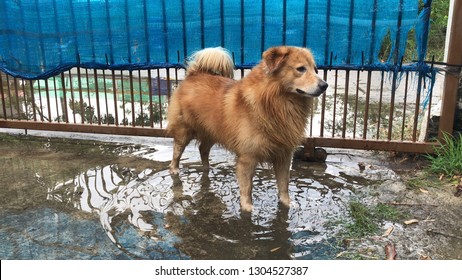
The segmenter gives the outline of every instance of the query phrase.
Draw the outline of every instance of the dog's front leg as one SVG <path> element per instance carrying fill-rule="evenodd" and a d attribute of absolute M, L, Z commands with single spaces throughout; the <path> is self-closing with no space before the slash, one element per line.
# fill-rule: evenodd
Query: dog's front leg
<path fill-rule="evenodd" d="M 252 201 L 252 181 L 255 174 L 255 170 L 257 163 L 251 156 L 242 155 L 238 156 L 237 163 L 236 172 L 240 190 L 240 198 L 241 210 L 244 211 L 250 212 L 253 210 Z"/>
<path fill-rule="evenodd" d="M 283 158 L 279 158 L 273 161 L 273 166 L 276 178 L 279 194 L 279 198 L 282 204 L 286 206 L 286 207 L 290 207 L 290 200 L 288 191 L 288 187 L 290 176 L 290 166 L 292 158 L 292 153 L 288 153 L 288 155 Z"/>

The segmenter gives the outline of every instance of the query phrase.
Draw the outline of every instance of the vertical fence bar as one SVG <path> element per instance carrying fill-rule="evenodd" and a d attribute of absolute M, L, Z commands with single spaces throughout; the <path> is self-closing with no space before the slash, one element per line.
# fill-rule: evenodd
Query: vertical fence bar
<path fill-rule="evenodd" d="M 379 102 L 378 115 L 377 128 L 376 139 L 378 140 L 380 137 L 381 116 L 382 108 L 383 93 L 384 79 L 384 72 L 382 69 L 381 74 L 381 82 L 380 89 Z"/>
<path fill-rule="evenodd" d="M 320 137 L 323 137 L 324 135 L 325 117 L 326 101 L 326 97 L 327 93 L 326 93 L 322 95 L 321 116 L 320 135 Z M 324 71 L 323 76 L 324 79 L 327 83 L 327 74 L 328 70 L 324 68 L 323 73 Z"/>
<path fill-rule="evenodd" d="M 41 91 L 41 89 L 40 80 L 36 81 L 38 82 L 38 86 L 39 102 L 39 107 L 40 105 L 39 109 L 40 119 L 42 122 L 44 121 L 43 106 Z"/>
<path fill-rule="evenodd" d="M 3 84 L 3 80 L 1 72 L 0 75 L 0 91 L 2 103 L 2 107 L 4 119 L 7 120 L 6 104 L 5 95 Z"/>
<path fill-rule="evenodd" d="M 49 87 L 49 80 L 47 79 L 45 79 L 45 83 L 46 97 L 48 113 L 48 121 L 51 122 L 52 122 L 51 111 L 50 97 L 49 92 L 50 92 Z"/>
<path fill-rule="evenodd" d="M 410 72 L 406 71 L 405 81 L 405 85 L 403 107 L 403 118 L 401 132 L 401 141 L 405 140 L 404 139 L 404 134 L 406 122 L 406 115 L 407 103 L 408 87 L 408 83 L 409 73 Z"/>
<path fill-rule="evenodd" d="M 29 81 L 31 96 L 32 108 L 33 120 L 36 121 L 37 121 L 36 114 L 36 109 L 35 96 L 33 82 L 34 81 L 30 80 Z M 1 88 L 1 84 L 0 82 L 0 86 Z"/>
<path fill-rule="evenodd" d="M 149 107 L 148 109 L 149 113 L 150 127 L 152 128 L 154 127 L 154 123 L 153 104 L 153 100 L 152 81 L 152 76 L 151 69 L 148 70 L 148 83 L 149 101 Z"/>
<path fill-rule="evenodd" d="M 79 100 L 80 109 L 81 119 L 81 123 L 84 124 L 85 120 L 85 113 L 83 101 L 83 93 L 82 86 L 81 73 L 81 69 L 79 66 L 77 69 L 78 82 Z"/>
<path fill-rule="evenodd" d="M 171 94 L 171 81 L 170 72 L 170 68 L 166 68 L 166 72 L 167 88 L 166 86 L 167 91 L 167 95 L 169 100 L 170 100 Z"/>
<path fill-rule="evenodd" d="M 357 120 L 357 116 L 359 97 L 359 92 L 360 74 L 360 70 L 357 70 L 356 90 L 355 97 L 354 115 L 353 130 L 353 138 L 356 138 L 356 132 Z"/>
<path fill-rule="evenodd" d="M 388 129 L 387 139 L 390 140 L 391 140 L 392 137 L 393 123 L 395 104 L 395 99 L 397 83 L 397 70 L 394 70 L 393 75 L 392 86 L 391 93 L 390 108 L 389 112 Z"/>
<path fill-rule="evenodd" d="M 115 76 L 115 71 L 113 70 L 111 70 L 111 75 L 113 87 L 113 91 L 114 107 L 115 120 L 114 121 L 116 126 L 119 126 L 119 124 L 118 108 L 117 103 L 118 105 L 117 99 L 118 99 L 117 92 L 118 89 L 117 84 L 118 86 Z"/>
<path fill-rule="evenodd" d="M 86 84 L 87 88 L 88 100 L 88 108 L 87 106 L 89 113 L 89 123 L 92 124 L 93 124 L 94 109 L 93 109 L 91 101 L 91 93 L 90 82 L 88 70 L 86 67 L 85 72 Z"/>
<path fill-rule="evenodd" d="M 121 70 L 120 73 L 121 84 L 122 94 L 122 107 L 123 117 L 122 122 L 124 126 L 128 125 L 128 119 L 126 118 L 125 101 L 125 92 L 124 79 L 123 70 Z"/>
<path fill-rule="evenodd" d="M 367 79 L 366 91 L 365 110 L 364 116 L 363 133 L 363 139 L 367 139 L 368 128 L 369 114 L 370 93 L 371 89 L 371 81 L 372 71 L 368 70 Z"/>
<path fill-rule="evenodd" d="M 107 83 L 105 70 L 104 69 L 102 73 L 103 75 L 103 79 L 104 95 L 105 105 L 106 117 L 106 121 L 107 125 L 109 125 L 111 121 L 110 120 L 109 110 L 108 99 L 107 93 L 108 93 Z"/>
<path fill-rule="evenodd" d="M 58 123 L 60 122 L 59 111 L 59 105 L 57 89 L 56 76 L 54 76 L 53 79 L 53 84 L 55 100 L 56 113 L 57 117 L 56 120 L 57 118 Z"/>
<path fill-rule="evenodd" d="M 21 78 L 21 82 L 20 82 L 23 94 L 24 110 L 25 110 L 24 114 L 24 118 L 25 120 L 29 120 L 28 113 L 28 103 L 29 101 L 28 96 L 26 90 L 26 80 L 22 79 Z"/>
<path fill-rule="evenodd" d="M 63 95 L 61 102 L 60 102 L 62 107 L 63 115 L 63 121 L 67 123 L 69 123 L 68 117 L 67 102 L 67 93 L 66 89 L 65 76 L 63 71 L 60 76 L 61 76 L 61 84 Z"/>
<path fill-rule="evenodd" d="M 414 143 L 417 139 L 418 122 L 420 107 L 420 97 L 422 89 L 422 82 L 424 78 L 421 72 L 419 72 L 418 77 L 418 81 L 416 95 L 416 99 L 414 115 L 413 130 L 412 140 Z"/>
<path fill-rule="evenodd" d="M 427 124 L 430 124 L 431 113 L 432 107 L 432 101 L 434 85 L 430 85 L 429 91 L 428 95 L 429 93 L 428 107 L 427 114 L 426 119 L 427 117 Z M 424 133 L 425 137 L 424 137 L 423 141 L 427 141 L 428 139 L 428 126 L 426 131 L 424 131 Z M 436 78 L 435 75 L 436 75 L 433 71 L 432 74 L 431 72 L 433 82 Z"/>
<path fill-rule="evenodd" d="M 334 93 L 333 110 L 332 128 L 332 137 L 335 137 L 336 116 L 336 109 L 337 97 L 338 79 L 338 71 L 336 68 L 335 73 L 335 84 Z"/>
<path fill-rule="evenodd" d="M 138 85 L 139 89 L 140 103 L 140 116 L 141 126 L 144 127 L 145 119 L 145 115 L 143 109 L 143 98 L 142 85 L 141 70 L 138 70 Z"/>
<path fill-rule="evenodd" d="M 132 117 L 132 124 L 133 128 L 136 124 L 135 113 L 135 108 L 134 91 L 133 74 L 132 70 L 130 70 L 129 73 L 130 92 L 131 103 Z"/>
<path fill-rule="evenodd" d="M 10 113 L 10 116 L 13 120 L 14 116 L 12 105 L 13 101 L 11 95 L 11 89 L 10 84 L 9 75 L 6 75 L 7 90 L 8 96 L 9 109 Z"/>
<path fill-rule="evenodd" d="M 162 123 L 163 118 L 162 111 L 161 98 L 162 93 L 161 92 L 160 72 L 159 68 L 158 70 L 157 68 L 157 86 L 158 100 L 157 104 L 159 109 L 159 116 L 160 126 L 162 129 L 163 125 L 163 121 Z M 171 97 L 167 96 L 167 99 L 170 100 L 170 98 Z"/>
<path fill-rule="evenodd" d="M 20 119 L 21 119 L 20 112 L 21 111 L 20 108 L 19 96 L 18 85 L 18 81 L 16 77 L 14 77 L 13 82 L 15 95 L 15 99 L 17 114 L 17 118 Z"/>
<path fill-rule="evenodd" d="M 342 135 L 342 139 L 346 137 L 347 124 L 347 120 L 348 102 L 349 88 L 350 70 L 346 70 L 345 87 L 343 113 Z M 334 107 L 336 103 L 334 101 Z"/>
<path fill-rule="evenodd" d="M 74 109 L 75 99 L 74 94 L 73 79 L 72 74 L 70 69 L 68 73 L 69 79 L 70 88 L 71 100 L 71 106 L 70 106 L 72 111 L 73 117 L 73 122 L 75 125 L 76 121 L 75 108 Z M 67 100 L 66 101 L 67 103 Z"/>
<path fill-rule="evenodd" d="M 99 91 L 98 74 L 97 69 L 94 69 L 93 72 L 94 72 L 93 74 L 95 90 L 96 97 L 97 121 L 98 125 L 101 125 L 101 117 L 100 104 Z"/>

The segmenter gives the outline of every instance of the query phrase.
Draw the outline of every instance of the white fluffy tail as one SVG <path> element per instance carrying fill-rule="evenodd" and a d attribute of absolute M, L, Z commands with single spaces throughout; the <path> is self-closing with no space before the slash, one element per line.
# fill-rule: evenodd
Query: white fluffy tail
<path fill-rule="evenodd" d="M 187 74 L 200 73 L 207 73 L 215 75 L 219 75 L 224 77 L 233 78 L 234 64 L 231 56 L 228 50 L 220 47 L 213 48 L 206 48 L 202 50 L 196 52 L 188 59 Z"/>

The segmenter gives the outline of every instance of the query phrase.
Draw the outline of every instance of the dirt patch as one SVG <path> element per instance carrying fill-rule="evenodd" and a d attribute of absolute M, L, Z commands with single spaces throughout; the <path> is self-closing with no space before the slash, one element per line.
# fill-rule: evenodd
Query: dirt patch
<path fill-rule="evenodd" d="M 382 234 L 358 239 L 350 239 L 344 240 L 345 250 L 337 256 L 341 259 L 384 259 L 394 254 L 396 259 L 462 259 L 462 224 L 460 220 L 462 216 L 462 198 L 457 195 L 457 181 L 452 178 L 443 178 L 425 171 L 428 163 L 422 156 L 401 155 L 390 158 L 388 166 L 400 176 L 402 182 L 385 182 L 378 186 L 365 191 L 362 195 L 362 202 L 367 205 L 376 205 L 381 203 L 391 205 L 406 214 L 406 219 L 396 222 L 383 221 L 382 225 Z"/>

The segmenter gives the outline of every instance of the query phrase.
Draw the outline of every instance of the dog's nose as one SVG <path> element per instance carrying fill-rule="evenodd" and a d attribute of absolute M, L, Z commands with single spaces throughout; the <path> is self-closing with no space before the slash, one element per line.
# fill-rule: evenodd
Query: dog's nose
<path fill-rule="evenodd" d="M 328 85 L 325 81 L 321 80 L 320 80 L 318 84 L 318 86 L 321 92 L 325 92 L 328 87 Z"/>

